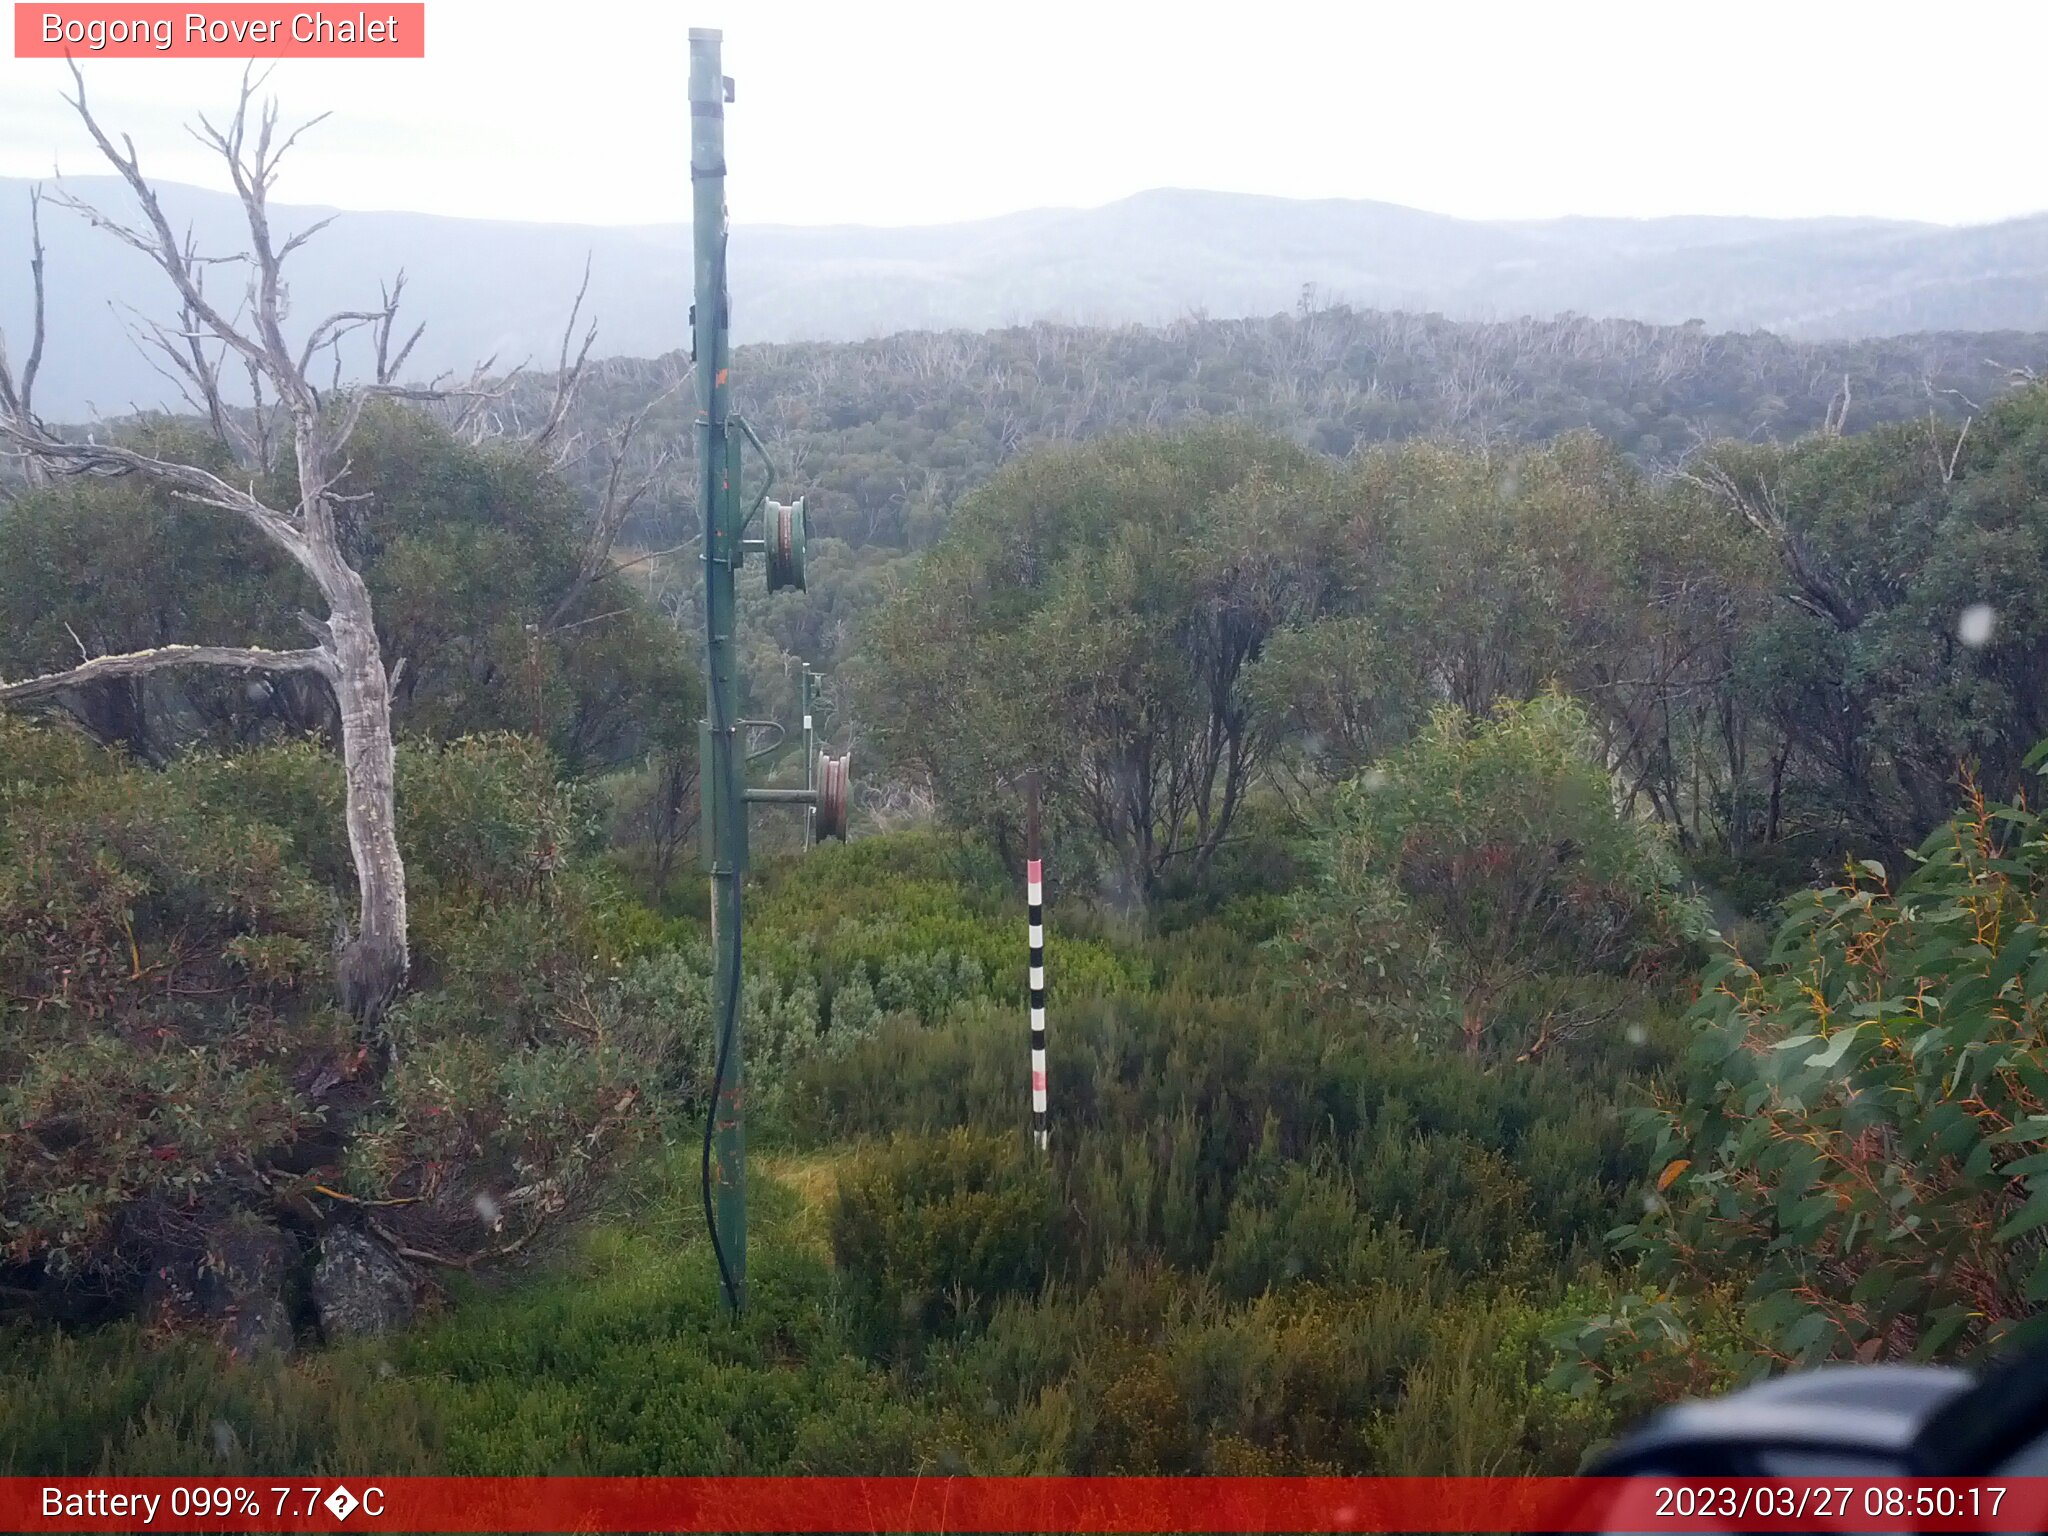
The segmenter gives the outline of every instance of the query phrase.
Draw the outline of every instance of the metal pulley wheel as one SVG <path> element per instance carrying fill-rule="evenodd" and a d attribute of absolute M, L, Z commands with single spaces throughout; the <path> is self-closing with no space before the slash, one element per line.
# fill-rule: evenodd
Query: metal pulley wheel
<path fill-rule="evenodd" d="M 845 842 L 847 834 L 850 788 L 850 753 L 835 757 L 821 752 L 818 763 L 816 821 L 814 827 L 819 841 L 829 837 Z"/>
<path fill-rule="evenodd" d="M 806 524 L 803 498 L 799 498 L 791 503 L 779 503 L 771 500 L 766 503 L 764 537 L 767 567 L 766 578 L 767 589 L 772 592 L 788 589 L 806 591 Z"/>

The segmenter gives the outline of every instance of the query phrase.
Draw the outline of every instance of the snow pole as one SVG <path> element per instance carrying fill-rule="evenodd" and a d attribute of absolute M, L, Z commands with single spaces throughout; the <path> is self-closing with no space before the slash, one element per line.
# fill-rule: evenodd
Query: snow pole
<path fill-rule="evenodd" d="M 1048 1147 L 1048 1098 L 1042 856 L 1040 842 L 1040 779 L 1035 769 L 1027 775 L 1026 851 L 1027 869 L 1028 968 L 1032 1126 L 1035 1144 L 1041 1151 Z"/>

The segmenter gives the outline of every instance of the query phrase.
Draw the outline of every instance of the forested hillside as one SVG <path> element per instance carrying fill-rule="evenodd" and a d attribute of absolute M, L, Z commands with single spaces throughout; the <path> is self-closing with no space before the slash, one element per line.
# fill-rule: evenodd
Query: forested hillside
<path fill-rule="evenodd" d="M 1405 649 L 1375 658 L 1386 709 L 1413 720 L 1432 689 L 1482 711 L 1498 686 L 1530 690 L 1555 680 L 1597 704 L 1635 803 L 1650 805 L 1691 844 L 1798 849 L 1792 869 L 1849 842 L 1877 854 L 1910 844 L 1943 814 L 1956 758 L 2033 730 L 2030 702 L 1992 726 L 1969 724 L 1940 675 L 1960 610 L 2010 587 L 2002 534 L 1954 541 L 2029 442 L 2027 391 L 1999 400 L 2048 350 L 2040 336 L 1914 337 L 1836 347 L 1591 320 L 1482 326 L 1326 308 L 1261 322 L 1192 321 L 1178 327 L 912 335 L 864 345 L 745 348 L 743 408 L 781 465 L 776 495 L 803 494 L 817 531 L 810 592 L 747 601 L 748 679 L 764 708 L 794 707 L 793 659 L 856 672 L 866 618 L 965 506 L 983 509 L 976 527 L 1021 527 L 1038 497 L 1068 495 L 1118 462 L 1070 455 L 1089 440 L 1227 421 L 1257 429 L 1246 454 L 1291 440 L 1297 466 L 1342 459 L 1352 467 L 1334 496 L 1358 503 L 1337 546 L 1289 552 L 1317 570 L 1343 565 L 1352 591 L 1324 612 Z M 670 361 L 596 367 L 575 408 L 585 434 L 654 400 L 633 451 L 642 465 L 687 431 Z M 661 469 L 633 537 L 674 554 L 637 568 L 685 627 L 696 624 L 687 462 Z M 916 707 L 924 717 L 958 674 L 921 620 L 889 667 L 898 679 L 936 669 Z M 1085 563 L 1139 531 L 1139 506 L 1100 504 L 1069 552 Z M 871 806 L 922 804 L 931 763 L 907 781 L 881 765 L 865 776 Z M 1358 652 L 1367 634 L 1332 630 L 1325 654 L 1310 639 L 1290 687 Z M 872 691 L 859 711 L 843 689 L 826 707 L 841 736 L 882 726 L 887 704 Z M 1198 530 L 1245 510 L 1207 489 L 1187 509 Z M 1020 455 L 1036 468 L 1023 480 L 1001 475 Z M 996 752 L 994 725 L 981 724 L 976 750 Z M 1541 446 L 1574 431 L 1591 437 L 1572 448 Z M 547 397 L 538 384 L 521 409 L 538 413 Z"/>
<path fill-rule="evenodd" d="M 1851 430 L 1934 415 L 1959 420 L 2018 378 L 2048 369 L 2048 333 L 1933 333 L 1836 343 L 1589 318 L 1478 323 L 1319 305 L 1310 298 L 1289 314 L 1242 320 L 1190 317 L 1159 327 L 1034 326 L 987 332 L 912 332 L 857 344 L 756 345 L 739 350 L 737 406 L 773 445 L 785 477 L 776 494 L 809 493 L 821 531 L 857 547 L 919 548 L 932 541 L 953 502 L 1025 448 L 1119 432 L 1164 430 L 1214 417 L 1252 423 L 1331 456 L 1406 438 L 1444 436 L 1486 448 L 1591 428 L 1647 469 L 1667 468 L 1714 439 L 1789 440 L 1833 424 Z M 687 370 L 686 358 L 598 363 L 581 389 L 572 422 L 588 437 L 656 400 L 637 442 L 641 462 L 689 441 L 686 391 L 664 395 Z M 650 506 L 649 521 L 686 527 L 689 474 L 678 462 Z M 551 386 L 537 378 L 508 405 L 523 420 L 543 415 Z"/>
<path fill-rule="evenodd" d="M 1046 322 L 1107 327 L 1169 324 L 1190 314 L 1256 318 L 1291 309 L 1304 287 L 1358 307 L 1440 314 L 1462 321 L 1576 314 L 1838 341 L 1914 333 L 2048 329 L 2048 217 L 1957 227 L 1873 219 L 1591 218 L 1485 223 L 1370 200 L 1309 200 L 1160 187 L 1095 208 L 1039 208 L 975 222 L 896 228 L 759 225 L 737 201 L 731 240 L 734 337 L 741 342 L 855 341 L 915 330 L 985 330 Z M 483 358 L 545 366 L 587 261 L 601 359 L 655 356 L 686 342 L 691 264 L 688 227 L 645 222 L 595 226 L 447 218 L 428 213 L 338 210 L 276 203 L 270 212 L 282 240 L 332 216 L 322 238 L 296 253 L 295 297 L 306 313 L 350 307 L 366 275 L 405 269 L 414 299 L 434 320 L 413 358 L 423 378 Z M 73 215 L 53 213 L 42 222 L 53 265 L 47 407 L 69 421 L 158 402 L 164 383 L 129 342 L 130 303 L 144 319 L 172 319 L 150 299 L 148 266 Z M 217 189 L 167 184 L 160 189 L 167 215 L 205 251 L 232 252 L 242 241 L 240 209 L 224 180 Z M 28 182 L 0 177 L 0 270 L 19 271 L 28 254 Z M 122 208 L 126 195 L 110 177 L 71 175 L 61 184 L 89 202 Z M 18 334 L 28 321 L 27 293 L 0 287 L 0 325 Z"/>

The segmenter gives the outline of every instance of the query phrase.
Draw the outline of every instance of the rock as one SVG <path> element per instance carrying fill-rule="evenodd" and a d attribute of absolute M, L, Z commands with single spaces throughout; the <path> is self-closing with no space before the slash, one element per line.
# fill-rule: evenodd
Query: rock
<path fill-rule="evenodd" d="M 273 1297 L 248 1300 L 243 1303 L 223 1329 L 223 1341 L 238 1358 L 245 1359 L 261 1355 L 289 1355 L 295 1347 L 296 1339 L 290 1315 L 282 1301 Z"/>
<path fill-rule="evenodd" d="M 241 1217 L 222 1224 L 207 1234 L 204 1257 L 198 1267 L 195 1299 L 208 1316 L 219 1318 L 236 1314 L 258 1302 L 281 1298 L 287 1283 L 302 1261 L 301 1248 L 288 1236 L 274 1226 Z"/>
<path fill-rule="evenodd" d="M 380 1335 L 407 1325 L 415 1309 L 413 1280 L 403 1264 L 381 1244 L 353 1226 L 329 1227 L 320 1240 L 320 1258 L 312 1273 L 311 1294 L 323 1333 L 328 1340 Z"/>
<path fill-rule="evenodd" d="M 248 1213 L 238 1213 L 204 1226 L 173 1234 L 152 1253 L 140 1296 L 142 1315 L 152 1326 L 170 1328 L 202 1324 L 238 1356 L 291 1353 L 297 1342 L 288 1297 L 296 1288 L 305 1255 L 299 1243 L 289 1234 Z"/>
<path fill-rule="evenodd" d="M 167 1253 L 154 1254 L 143 1279 L 138 1308 L 146 1327 L 168 1331 L 192 1324 L 202 1314 L 197 1299 L 197 1263 L 194 1259 Z"/>

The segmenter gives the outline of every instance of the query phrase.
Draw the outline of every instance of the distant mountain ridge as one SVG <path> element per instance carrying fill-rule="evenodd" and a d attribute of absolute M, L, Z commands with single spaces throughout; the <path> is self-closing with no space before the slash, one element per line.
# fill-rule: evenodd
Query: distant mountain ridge
<path fill-rule="evenodd" d="M 1041 321 L 1157 324 L 1196 311 L 1222 317 L 1289 311 L 1310 288 L 1323 300 L 1475 320 L 1574 313 L 1832 339 L 1920 331 L 2048 330 L 2048 214 L 1965 228 L 1871 219 L 1778 220 L 1706 217 L 1476 222 L 1383 203 L 1160 189 L 1092 209 L 1040 209 L 966 223 L 908 228 L 736 225 L 731 246 L 736 341 L 854 340 L 916 329 L 989 329 Z M 551 359 L 587 252 L 601 356 L 654 356 L 685 344 L 691 244 L 687 225 L 608 227 L 456 219 L 416 213 L 347 212 L 293 259 L 292 301 L 301 323 L 375 295 L 377 281 L 406 268 L 409 313 L 429 326 L 415 358 L 428 374 L 495 354 L 503 364 Z M 45 205 L 51 338 L 38 399 L 45 413 L 67 418 L 161 402 L 168 387 L 126 339 L 116 300 L 166 319 L 165 285 L 144 259 L 64 210 Z M 0 178 L 0 328 L 20 339 L 28 322 L 28 182 Z M 228 195 L 166 183 L 159 191 L 173 220 L 192 227 L 203 250 L 240 249 L 240 211 Z M 125 190 L 110 177 L 77 177 L 65 185 L 114 213 L 129 209 Z M 274 223 L 285 234 L 336 210 L 279 204 Z"/>

